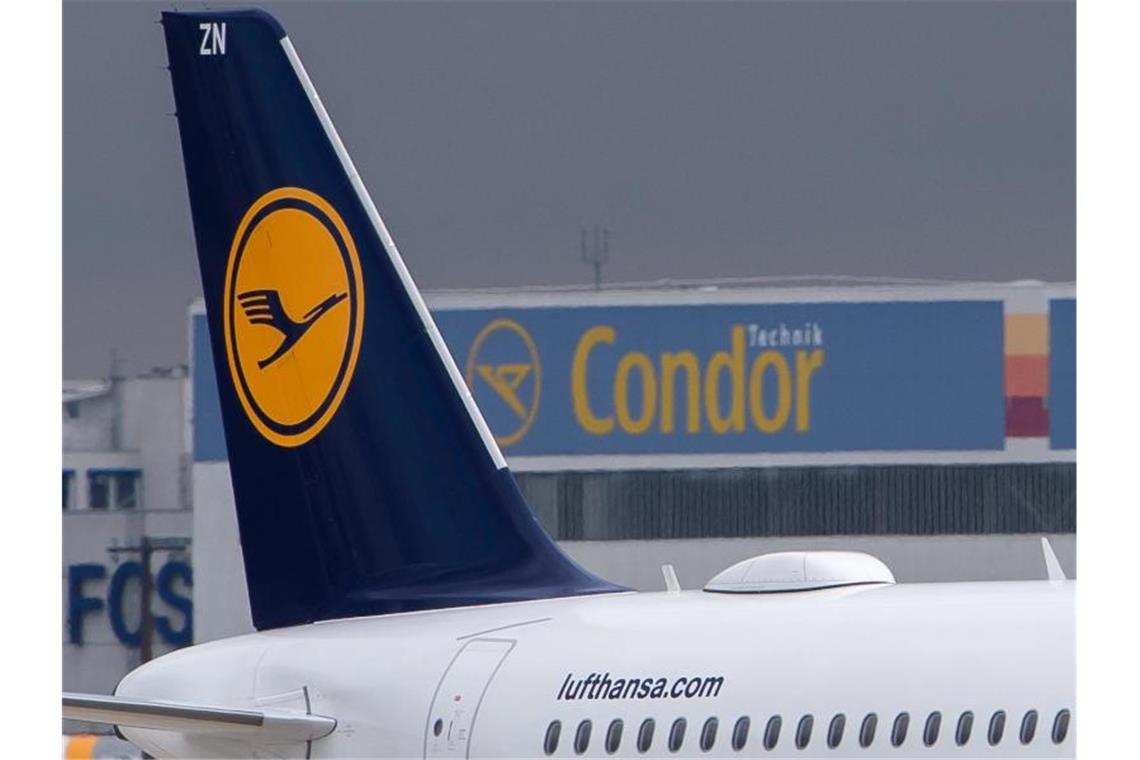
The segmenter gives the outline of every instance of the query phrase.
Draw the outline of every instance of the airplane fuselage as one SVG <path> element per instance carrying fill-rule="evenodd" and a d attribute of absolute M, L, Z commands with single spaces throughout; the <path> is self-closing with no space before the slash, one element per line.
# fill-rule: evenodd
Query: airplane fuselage
<path fill-rule="evenodd" d="M 337 716 L 337 729 L 321 740 L 276 748 L 282 757 L 469 757 L 616 756 L 910 756 L 1072 756 L 1074 749 L 1074 587 L 1072 582 L 863 585 L 775 594 L 625 593 L 466 608 L 319 623 L 222 640 L 173 653 L 126 677 L 116 695 L 252 708 L 277 707 Z M 126 736 L 154 754 L 202 757 L 252 753 L 252 744 L 125 728 Z M 1054 742 L 1054 724 L 1060 711 L 1070 711 L 1064 739 Z M 1023 725 L 1029 711 L 1037 711 L 1033 736 L 1023 743 Z M 993 715 L 1004 713 L 1002 736 L 991 745 Z M 963 735 L 963 713 L 971 713 L 969 736 Z M 864 723 L 874 713 L 872 737 Z M 770 726 L 779 715 L 778 736 Z M 685 718 L 683 737 L 676 721 Z"/>

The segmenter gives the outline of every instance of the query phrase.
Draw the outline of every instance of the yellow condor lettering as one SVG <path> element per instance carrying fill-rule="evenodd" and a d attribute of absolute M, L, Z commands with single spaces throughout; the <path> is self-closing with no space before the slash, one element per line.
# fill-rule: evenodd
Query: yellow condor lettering
<path fill-rule="evenodd" d="M 803 432 L 810 430 L 810 382 L 815 371 L 824 364 L 824 352 L 821 348 L 809 352 L 802 350 L 796 352 L 796 375 L 797 381 L 796 404 L 796 431 Z"/>
<path fill-rule="evenodd" d="M 722 434 L 731 431 L 744 432 L 744 378 L 745 330 L 743 326 L 737 325 L 731 329 L 732 354 L 722 351 L 715 353 L 710 360 L 706 370 L 705 390 L 706 412 L 710 426 L 715 433 Z M 729 371 L 731 388 L 730 409 L 728 416 L 721 416 L 720 389 L 720 375 L 724 369 Z"/>
<path fill-rule="evenodd" d="M 692 351 L 685 350 L 675 353 L 666 352 L 661 355 L 661 405 L 660 430 L 664 433 L 674 433 L 675 413 L 675 388 L 677 368 L 684 368 L 686 376 L 686 390 L 687 408 L 686 433 L 696 433 L 700 431 L 700 370 L 699 361 Z"/>
<path fill-rule="evenodd" d="M 589 404 L 589 362 L 595 347 L 615 345 L 618 335 L 612 326 L 598 325 L 584 331 L 573 354 L 571 388 L 574 412 L 581 428 L 594 435 L 607 435 L 618 429 L 625 434 L 642 435 L 656 423 L 661 434 L 677 432 L 677 397 L 683 395 L 686 405 L 684 433 L 696 434 L 702 430 L 702 409 L 710 429 L 718 435 L 746 431 L 745 409 L 755 429 L 769 435 L 786 430 L 795 410 L 794 430 L 802 433 L 811 429 L 811 384 L 817 370 L 824 365 L 824 350 L 795 350 L 793 372 L 792 356 L 775 349 L 765 350 L 746 366 L 745 327 L 735 324 L 730 331 L 730 350 L 715 352 L 703 370 L 699 359 L 691 350 L 661 353 L 656 359 L 640 351 L 626 351 L 619 356 L 612 387 L 613 414 L 598 415 Z M 727 412 L 722 394 L 726 372 L 730 391 Z M 639 408 L 631 408 L 631 389 L 640 400 Z M 776 383 L 767 385 L 772 397 L 764 396 L 769 373 Z M 685 383 L 679 393 L 678 382 Z"/>
<path fill-rule="evenodd" d="M 651 427 L 655 415 L 656 399 L 656 383 L 653 365 L 648 356 L 639 352 L 631 352 L 624 355 L 618 364 L 614 389 L 614 401 L 617 418 L 620 425 L 625 432 L 637 435 L 644 433 Z M 629 403 L 629 375 L 635 369 L 639 370 L 642 379 L 641 390 L 641 413 L 635 418 L 630 414 Z"/>
<path fill-rule="evenodd" d="M 601 344 L 612 345 L 616 340 L 616 333 L 613 328 L 606 326 L 596 326 L 587 330 L 580 339 L 576 348 L 572 363 L 572 398 L 575 415 L 582 428 L 593 435 L 603 435 L 613 431 L 614 421 L 612 416 L 598 417 L 593 413 L 589 405 L 587 382 L 589 355 L 596 345 Z"/>
<path fill-rule="evenodd" d="M 782 429 L 787 422 L 791 408 L 791 382 L 789 364 L 779 351 L 769 350 L 761 353 L 754 361 L 750 376 L 749 393 L 750 411 L 754 423 L 761 432 L 774 433 Z M 763 394 L 763 384 L 765 372 L 770 366 L 775 370 L 777 381 L 777 400 L 775 413 L 769 417 L 766 412 Z"/>

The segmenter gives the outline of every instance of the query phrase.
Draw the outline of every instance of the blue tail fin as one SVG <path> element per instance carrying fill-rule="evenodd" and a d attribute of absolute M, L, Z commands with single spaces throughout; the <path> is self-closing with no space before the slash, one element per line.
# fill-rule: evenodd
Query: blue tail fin
<path fill-rule="evenodd" d="M 260 629 L 341 617 L 614 591 L 616 587 L 587 573 L 562 553 L 532 516 L 282 27 L 259 10 L 162 14 L 254 623 Z"/>

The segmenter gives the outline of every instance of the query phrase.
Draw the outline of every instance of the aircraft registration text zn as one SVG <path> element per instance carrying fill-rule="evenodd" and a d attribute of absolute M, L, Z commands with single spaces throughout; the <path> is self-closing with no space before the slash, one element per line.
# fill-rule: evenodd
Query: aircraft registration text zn
<path fill-rule="evenodd" d="M 226 31 L 226 23 L 222 22 L 200 23 L 199 28 L 202 34 L 199 53 L 203 56 L 216 55 L 225 55 Z"/>

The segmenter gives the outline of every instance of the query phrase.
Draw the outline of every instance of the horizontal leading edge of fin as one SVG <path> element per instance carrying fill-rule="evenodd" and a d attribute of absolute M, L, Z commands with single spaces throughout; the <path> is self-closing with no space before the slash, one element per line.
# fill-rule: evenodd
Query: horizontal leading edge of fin
<path fill-rule="evenodd" d="M 331 717 L 281 711 L 243 710 L 210 706 L 128 699 L 110 696 L 63 693 L 63 718 L 146 729 L 240 738 L 257 738 L 263 740 L 283 742 L 305 742 L 325 737 L 334 731 L 338 722 Z"/>

